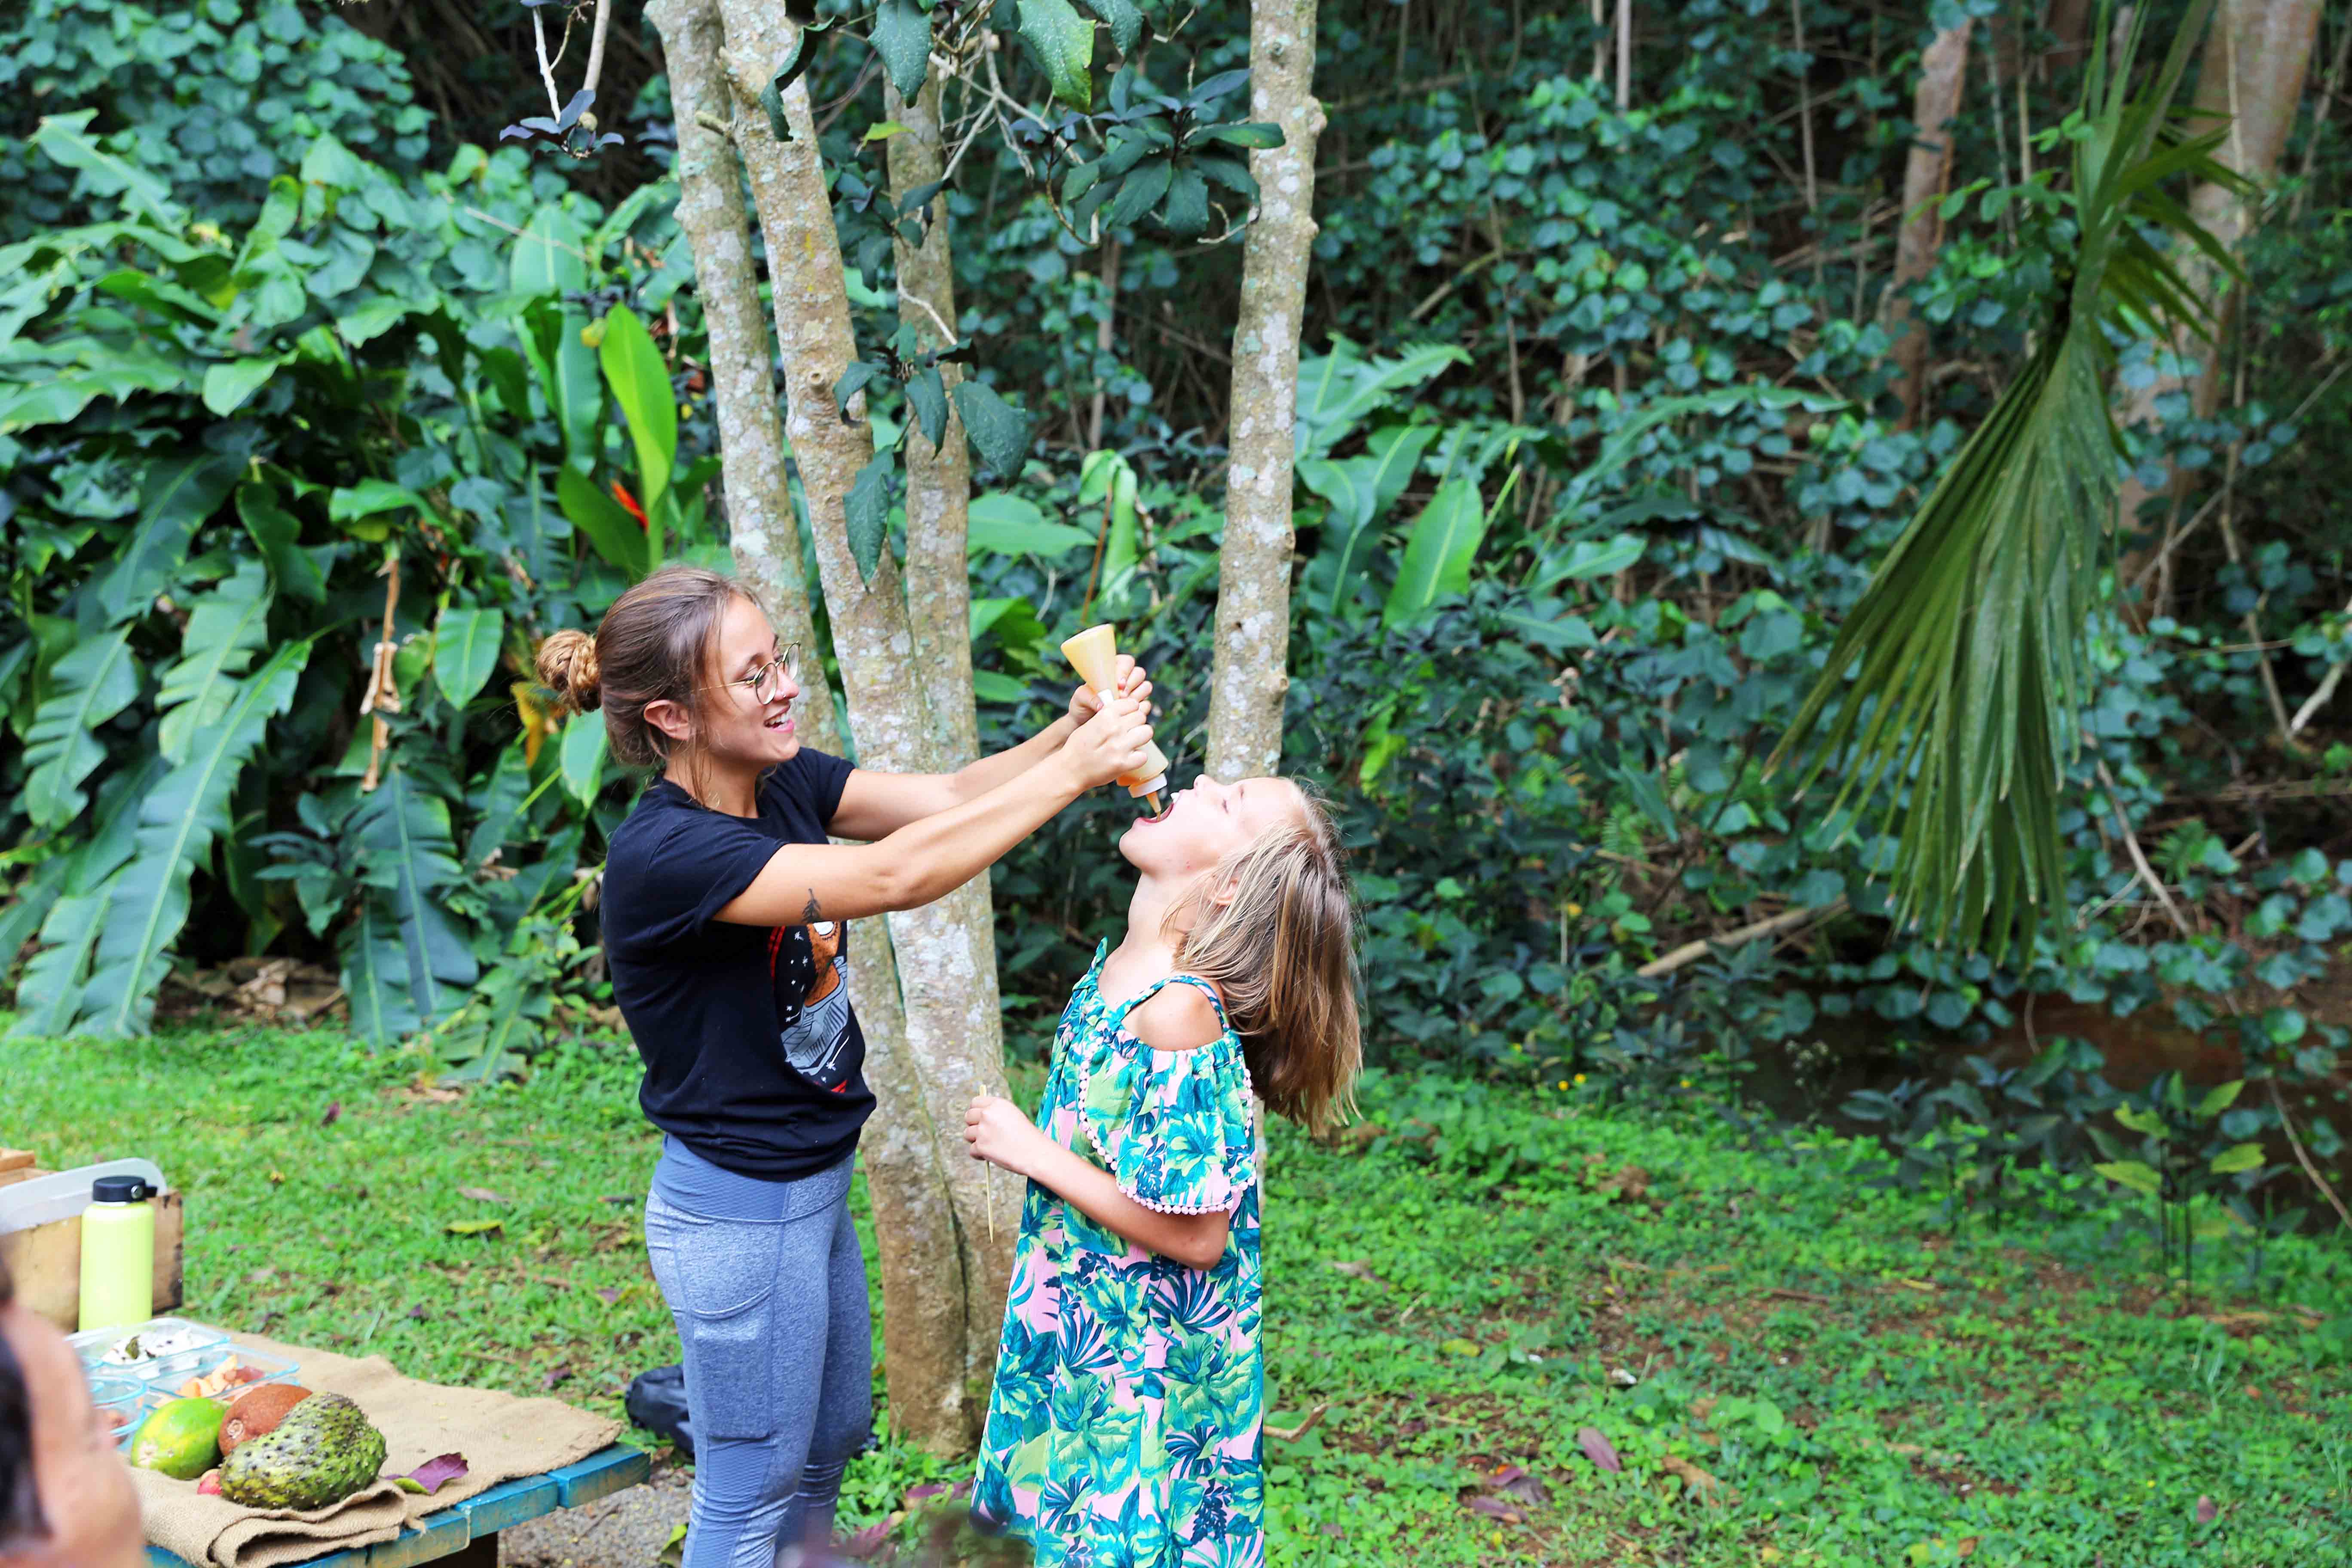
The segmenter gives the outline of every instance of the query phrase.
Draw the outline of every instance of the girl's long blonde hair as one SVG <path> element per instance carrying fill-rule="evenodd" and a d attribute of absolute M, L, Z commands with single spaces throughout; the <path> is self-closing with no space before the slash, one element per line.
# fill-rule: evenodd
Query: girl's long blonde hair
<path fill-rule="evenodd" d="M 1255 1091 L 1274 1111 L 1318 1133 L 1353 1115 L 1352 1086 L 1361 1066 L 1354 904 L 1339 832 L 1321 799 L 1300 785 L 1303 820 L 1271 830 L 1223 859 L 1170 914 L 1177 969 L 1210 979 L 1222 994 L 1228 1017 L 1241 1037 Z M 1232 900 L 1219 904 L 1216 895 L 1229 887 Z"/>

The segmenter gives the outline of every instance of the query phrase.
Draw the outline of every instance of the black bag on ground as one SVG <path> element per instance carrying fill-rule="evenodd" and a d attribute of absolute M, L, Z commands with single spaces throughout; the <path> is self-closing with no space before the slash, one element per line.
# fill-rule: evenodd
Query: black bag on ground
<path fill-rule="evenodd" d="M 625 1411 L 632 1423 L 674 1443 L 682 1457 L 691 1461 L 695 1453 L 682 1367 L 671 1365 L 656 1368 L 635 1376 L 625 1394 Z"/>

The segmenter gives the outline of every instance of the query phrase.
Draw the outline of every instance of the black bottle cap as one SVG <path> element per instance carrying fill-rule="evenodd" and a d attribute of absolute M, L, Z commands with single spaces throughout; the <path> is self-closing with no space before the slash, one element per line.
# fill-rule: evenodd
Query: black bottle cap
<path fill-rule="evenodd" d="M 97 1178 L 93 1183 L 93 1202 L 122 1204 L 142 1202 L 154 1195 L 154 1190 L 141 1177 L 129 1175 L 115 1175 Z"/>

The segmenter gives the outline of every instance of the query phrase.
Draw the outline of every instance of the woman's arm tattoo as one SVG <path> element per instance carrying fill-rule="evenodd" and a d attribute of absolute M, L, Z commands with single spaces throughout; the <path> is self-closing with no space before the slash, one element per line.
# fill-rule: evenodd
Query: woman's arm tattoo
<path fill-rule="evenodd" d="M 823 919 L 819 901 L 813 887 L 809 890 L 809 897 L 803 910 L 803 924 L 814 925 Z"/>

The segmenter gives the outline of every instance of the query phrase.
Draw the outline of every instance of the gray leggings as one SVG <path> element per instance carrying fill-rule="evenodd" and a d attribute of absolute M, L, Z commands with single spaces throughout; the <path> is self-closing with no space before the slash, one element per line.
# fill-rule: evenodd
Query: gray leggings
<path fill-rule="evenodd" d="M 788 1547 L 821 1548 L 829 1540 L 844 1469 L 867 1441 L 872 1427 L 870 1324 L 865 1265 L 846 1203 L 853 1161 L 797 1181 L 771 1184 L 721 1171 L 671 1140 L 656 1172 L 644 1217 L 650 1262 L 679 1333 L 696 1460 L 685 1568 L 770 1568 Z"/>

